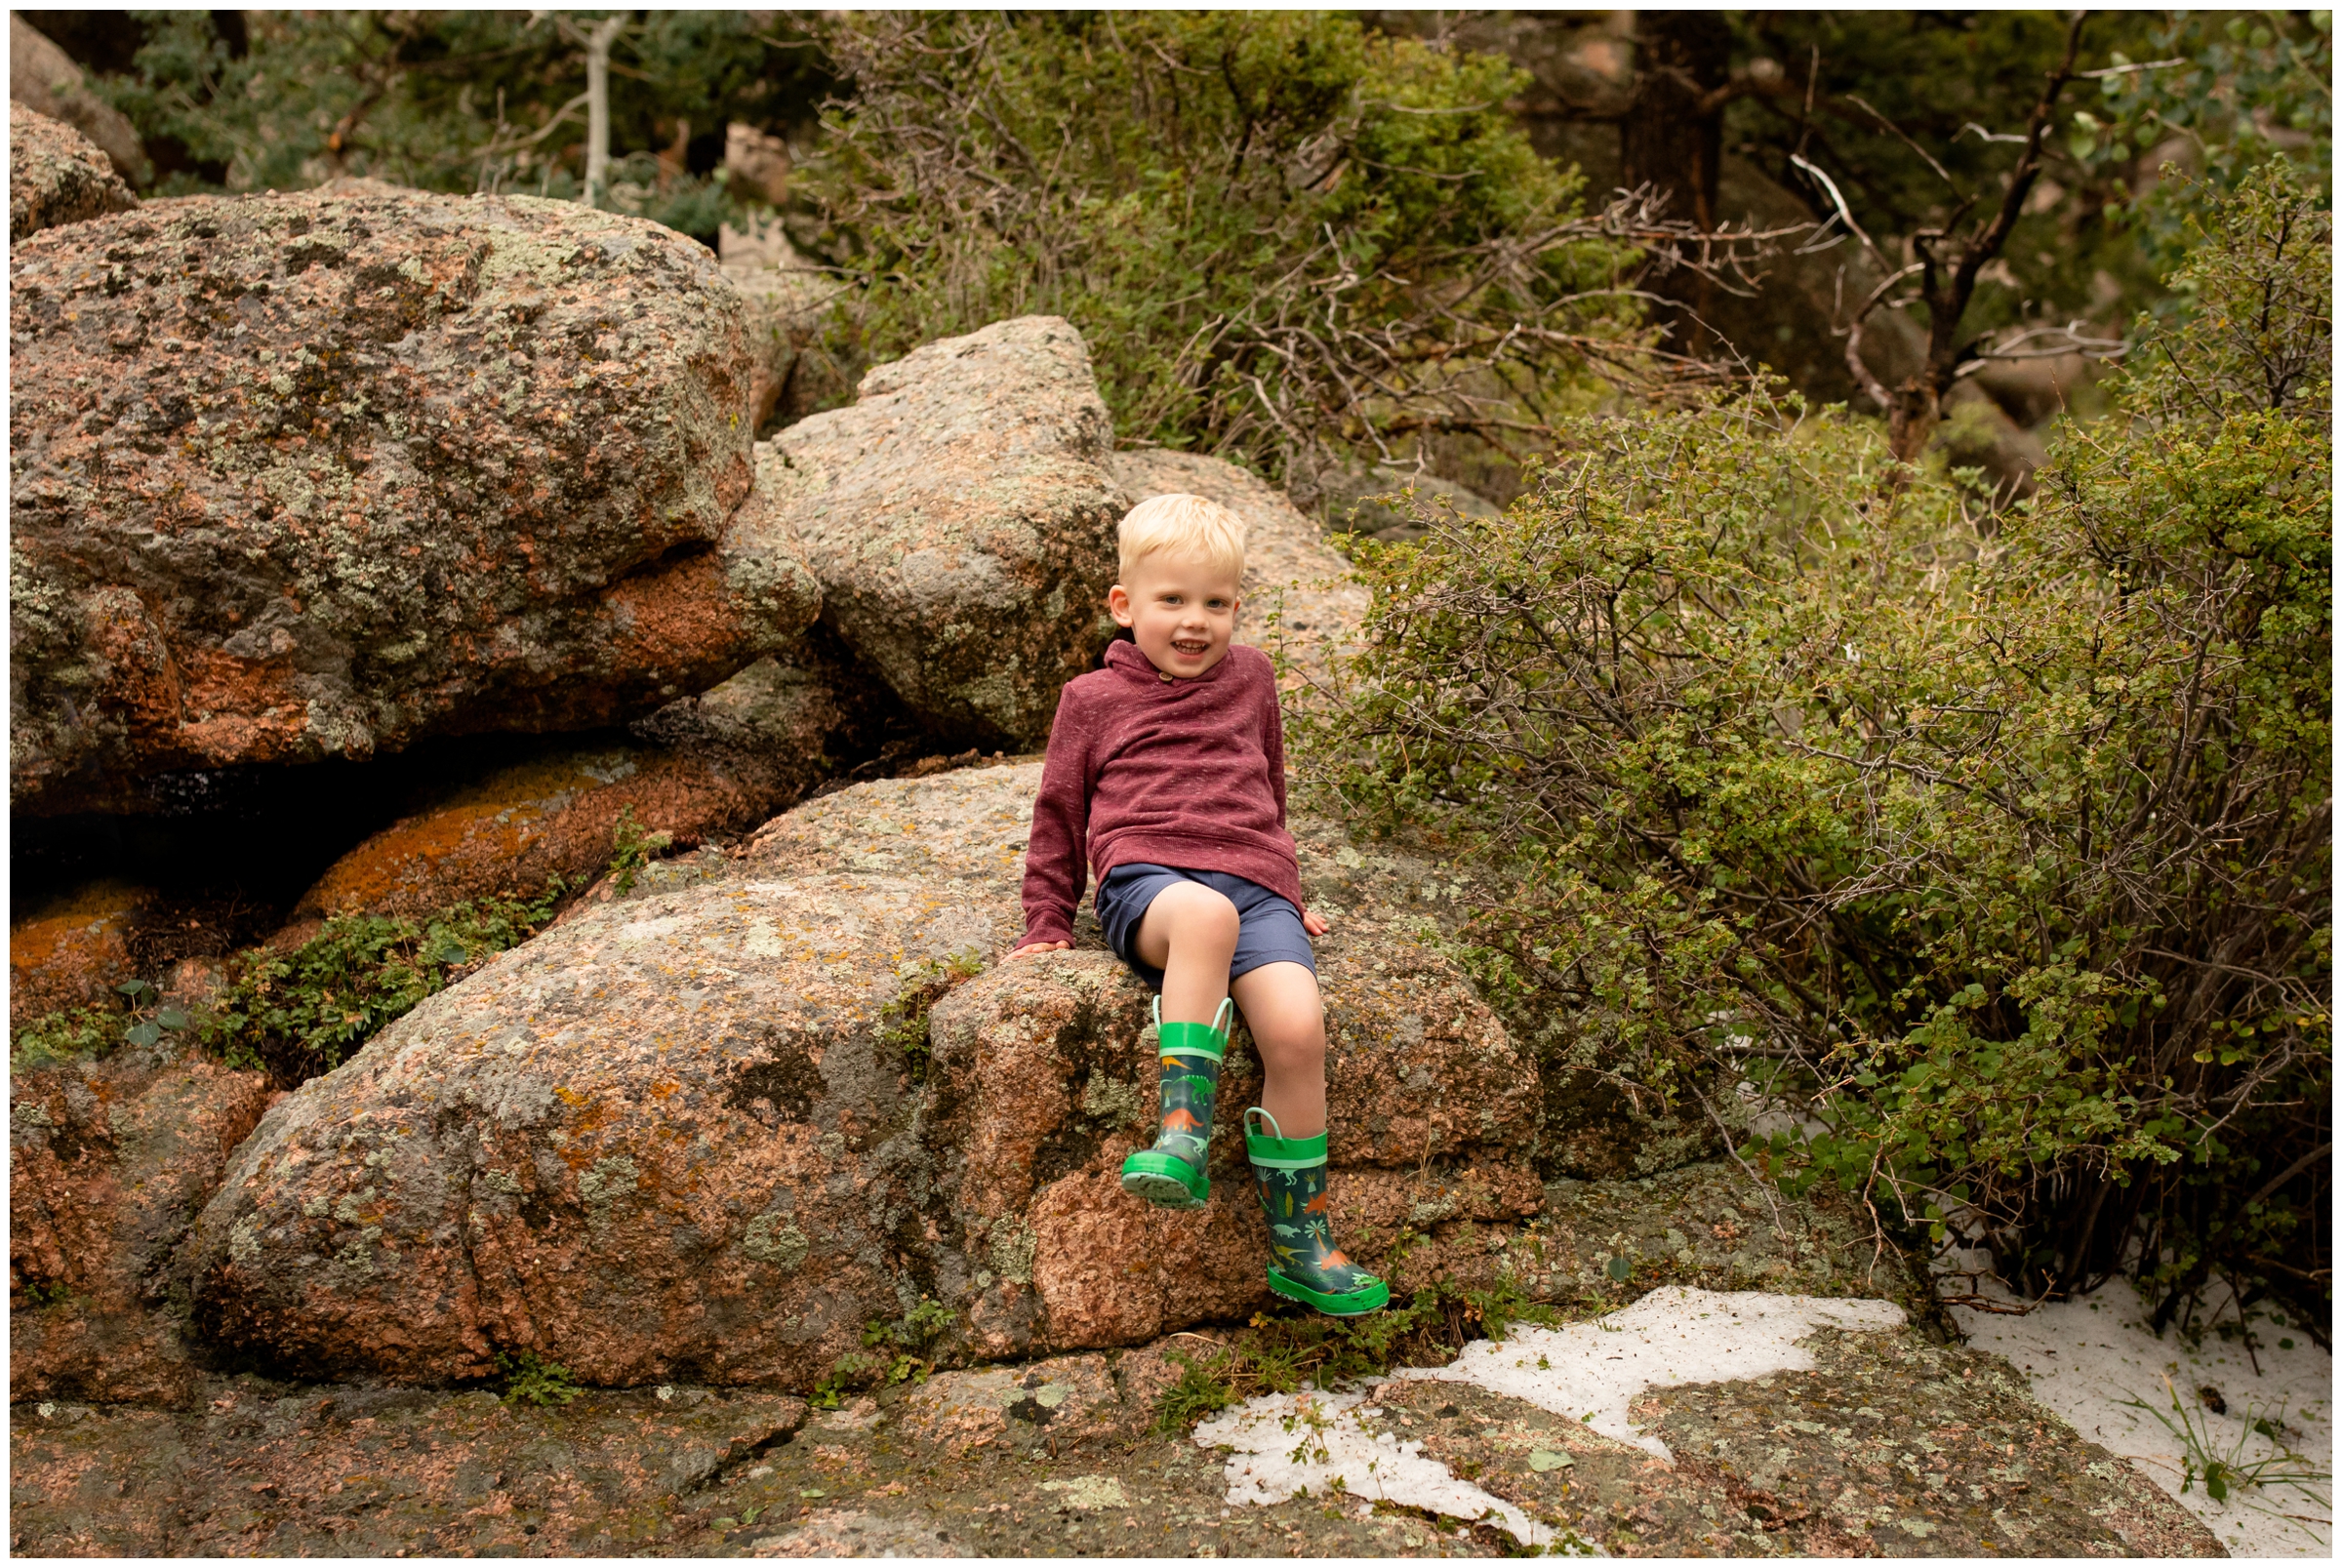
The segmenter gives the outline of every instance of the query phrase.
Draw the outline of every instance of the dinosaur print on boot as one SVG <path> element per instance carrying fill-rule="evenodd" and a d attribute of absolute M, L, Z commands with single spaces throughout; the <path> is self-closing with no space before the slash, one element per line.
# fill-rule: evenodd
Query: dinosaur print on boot
<path fill-rule="evenodd" d="M 1195 1208 L 1208 1201 L 1209 1184 L 1206 1168 L 1218 1082 L 1228 1041 L 1227 1025 L 1232 1021 L 1233 999 L 1223 1001 L 1211 1025 L 1161 1021 L 1159 996 L 1154 1003 L 1160 1073 L 1158 1083 L 1162 1108 L 1157 1140 L 1151 1148 L 1136 1151 L 1125 1159 L 1121 1175 L 1122 1189 L 1163 1208 Z"/>
<path fill-rule="evenodd" d="M 1389 1302 L 1386 1282 L 1353 1263 L 1333 1241 L 1327 1183 L 1327 1141 L 1323 1132 L 1311 1139 L 1289 1139 L 1255 1132 L 1254 1117 L 1275 1130 L 1275 1118 L 1257 1106 L 1245 1112 L 1246 1142 L 1258 1192 L 1272 1234 L 1268 1282 L 1272 1292 L 1338 1317 L 1375 1311 Z"/>

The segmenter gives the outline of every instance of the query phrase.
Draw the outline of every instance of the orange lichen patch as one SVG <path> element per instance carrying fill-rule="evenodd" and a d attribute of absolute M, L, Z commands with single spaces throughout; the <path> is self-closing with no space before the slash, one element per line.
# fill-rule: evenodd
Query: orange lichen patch
<path fill-rule="evenodd" d="M 63 1008 L 86 1005 L 103 998 L 112 985 L 129 977 L 131 962 L 126 940 L 134 921 L 155 897 L 153 891 L 112 880 L 86 885 L 11 927 L 11 1025 Z"/>
<path fill-rule="evenodd" d="M 589 1134 L 609 1124 L 617 1113 L 608 1101 L 599 1099 L 588 1101 L 566 1090 L 556 1090 L 557 1094 L 569 1104 L 583 1106 L 568 1125 L 573 1137 Z"/>
<path fill-rule="evenodd" d="M 601 875 L 614 854 L 616 830 L 628 811 L 638 828 L 664 830 L 686 848 L 715 833 L 735 830 L 761 815 L 769 804 L 769 785 L 708 759 L 628 746 L 566 753 L 500 770 L 456 795 L 391 824 L 345 855 L 305 894 L 294 912 L 297 920 L 353 911 L 423 916 L 464 901 L 512 893 L 535 895 L 556 874 L 574 888 Z"/>
<path fill-rule="evenodd" d="M 657 1099 L 664 1100 L 678 1092 L 680 1084 L 671 1080 L 660 1080 L 649 1085 L 649 1093 Z M 681 1136 L 679 1129 L 668 1129 L 671 1135 L 677 1137 Z"/>
<path fill-rule="evenodd" d="M 528 878 L 520 864 L 543 836 L 548 820 L 557 818 L 584 795 L 606 787 L 635 770 L 626 751 L 569 754 L 502 769 L 439 805 L 400 820 L 371 837 L 338 861 L 302 900 L 296 913 L 323 915 L 360 910 L 379 913 L 424 913 L 465 899 L 523 885 Z M 541 887 L 548 872 L 539 871 L 532 879 Z"/>

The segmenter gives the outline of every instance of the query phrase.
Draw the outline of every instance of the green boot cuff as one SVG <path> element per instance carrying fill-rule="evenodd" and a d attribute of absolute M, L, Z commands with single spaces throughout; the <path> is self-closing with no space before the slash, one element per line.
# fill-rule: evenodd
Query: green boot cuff
<path fill-rule="evenodd" d="M 1327 1134 L 1323 1133 L 1305 1139 L 1289 1139 L 1257 1134 L 1252 1131 L 1252 1116 L 1267 1114 L 1255 1108 L 1247 1111 L 1245 1120 L 1247 1156 L 1252 1164 L 1268 1169 L 1286 1170 L 1305 1170 L 1324 1166 L 1328 1161 Z"/>
<path fill-rule="evenodd" d="M 1208 1025 L 1190 1022 L 1164 1023 L 1160 1016 L 1161 1004 L 1159 994 L 1153 1002 L 1158 1056 L 1175 1054 L 1200 1056 L 1216 1063 L 1224 1061 L 1228 1040 L 1228 1025 L 1232 1022 L 1233 1008 L 1232 998 L 1224 999 L 1213 1023 Z"/>

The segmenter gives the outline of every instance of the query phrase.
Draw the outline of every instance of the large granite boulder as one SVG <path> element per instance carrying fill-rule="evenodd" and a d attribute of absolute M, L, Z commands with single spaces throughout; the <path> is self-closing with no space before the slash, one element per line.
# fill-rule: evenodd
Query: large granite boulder
<path fill-rule="evenodd" d="M 1115 575 L 1114 528 L 1129 503 L 1106 466 L 1113 437 L 1080 334 L 1059 317 L 1026 317 L 995 323 L 966 337 L 931 342 L 864 376 L 855 405 L 816 415 L 778 432 L 758 465 L 806 549 L 825 591 L 825 618 L 924 724 L 953 741 L 1036 748 L 1045 742 L 1061 685 L 1091 667 L 1112 627 L 1103 602 Z"/>
<path fill-rule="evenodd" d="M 841 357 L 823 342 L 834 304 L 851 285 L 806 262 L 793 249 L 777 220 L 767 219 L 750 231 L 725 226 L 720 235 L 723 270 L 740 288 L 746 302 L 747 331 L 753 361 L 750 395 L 751 422 L 759 433 L 799 421 L 815 411 L 852 398 L 854 378 Z M 736 125 L 730 129 L 759 137 L 747 127 Z M 758 138 L 783 147 L 780 139 Z"/>
<path fill-rule="evenodd" d="M 12 101 L 10 106 L 10 235 L 12 246 L 42 230 L 134 208 L 139 203 L 101 150 L 72 127 Z"/>
<path fill-rule="evenodd" d="M 152 172 L 136 128 L 122 112 L 92 92 L 82 68 L 54 41 L 26 22 L 21 13 L 11 12 L 9 20 L 9 82 L 11 102 L 71 128 L 101 151 L 121 181 L 143 182 Z M 12 119 L 12 144 L 18 134 Z"/>
<path fill-rule="evenodd" d="M 183 1336 L 184 1294 L 175 1266 L 192 1222 L 220 1181 L 230 1152 L 250 1133 L 272 1095 L 265 1074 L 232 1070 L 201 1058 L 173 1059 L 126 1048 L 107 1060 L 13 1072 L 9 1090 L 11 1229 L 10 1391 L 12 1400 L 65 1397 L 164 1405 L 185 1404 L 199 1384 Z"/>
<path fill-rule="evenodd" d="M 1038 766 L 1029 762 L 861 784 L 777 818 L 733 859 L 587 908 L 415 1009 L 343 1065 L 282 1101 L 246 1144 L 199 1225 L 193 1291 L 198 1323 L 224 1349 L 303 1372 L 433 1382 L 480 1375 L 496 1350 L 533 1350 L 598 1384 L 682 1379 L 810 1387 L 926 1296 L 952 1312 L 949 1346 L 984 1356 L 1126 1345 L 1261 1302 L 1265 1243 L 1239 1168 L 1231 1163 L 1203 1214 L 1161 1216 L 1123 1196 L 1112 1180 L 1122 1152 L 1145 1130 L 1151 1081 L 1142 990 L 1084 932 L 1090 950 L 1001 963 L 1023 925 L 1016 896 Z M 1486 1232 L 1535 1210 L 1536 1075 L 1458 973 L 1411 937 L 1402 908 L 1347 902 L 1338 834 L 1304 824 L 1313 899 L 1337 923 L 1321 949 L 1331 1015 L 1337 1205 L 1362 1245 L 1423 1236 L 1408 1263 L 1423 1274 L 1487 1252 Z M 1258 1071 L 1243 1060 L 1230 1096 L 1251 1095 Z"/>
<path fill-rule="evenodd" d="M 431 734 L 563 730 L 625 721 L 789 646 L 818 610 L 818 590 L 784 519 L 751 494 L 748 368 L 739 295 L 701 247 L 654 223 L 533 197 L 315 193 L 183 201 L 36 235 L 12 251 L 12 796 L 18 810 L 140 809 L 140 780 L 166 771 L 372 754 Z"/>

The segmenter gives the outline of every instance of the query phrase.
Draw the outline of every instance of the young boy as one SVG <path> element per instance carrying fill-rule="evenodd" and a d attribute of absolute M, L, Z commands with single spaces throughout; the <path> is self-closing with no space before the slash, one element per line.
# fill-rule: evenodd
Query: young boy
<path fill-rule="evenodd" d="M 1067 684 L 1059 701 L 1030 839 L 1023 898 L 1028 929 L 1012 957 L 1067 948 L 1088 864 L 1099 876 L 1095 909 L 1113 950 L 1155 989 L 1162 1116 L 1158 1141 L 1124 1161 L 1123 1189 L 1166 1208 L 1201 1207 L 1209 1194 L 1206 1158 L 1232 998 L 1249 1025 L 1265 1070 L 1264 1104 L 1245 1112 L 1246 1146 L 1272 1234 L 1272 1291 L 1337 1316 L 1374 1311 L 1389 1301 L 1386 1283 L 1352 1264 L 1333 1243 L 1326 1192 L 1324 1025 L 1310 939 L 1328 928 L 1303 909 L 1295 848 L 1286 827 L 1281 721 L 1272 663 L 1257 648 L 1232 646 L 1243 565 L 1244 526 L 1232 512 L 1195 495 L 1169 495 L 1142 502 L 1119 525 L 1120 578 L 1108 594 L 1110 614 L 1132 636 L 1109 645 L 1106 667 Z"/>

